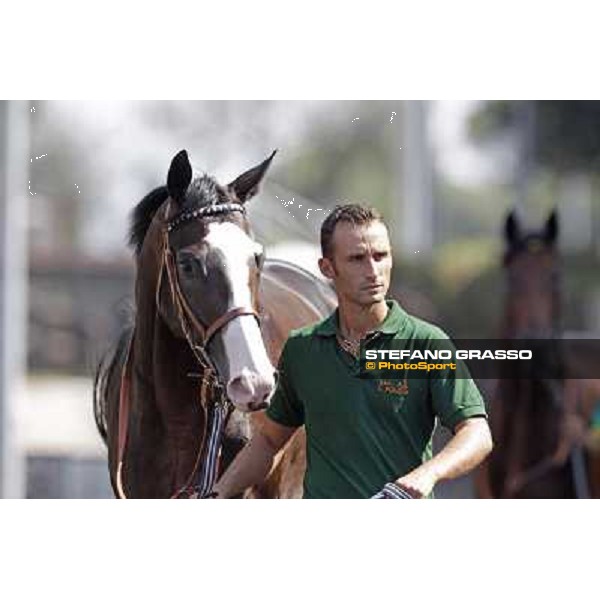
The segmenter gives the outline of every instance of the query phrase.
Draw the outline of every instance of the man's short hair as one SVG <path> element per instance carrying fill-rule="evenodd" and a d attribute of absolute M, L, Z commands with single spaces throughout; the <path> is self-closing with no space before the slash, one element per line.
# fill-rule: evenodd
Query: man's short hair
<path fill-rule="evenodd" d="M 333 235 L 336 227 L 339 222 L 346 222 L 358 226 L 366 225 L 376 221 L 383 222 L 381 215 L 376 209 L 362 204 L 347 204 L 343 205 L 336 205 L 329 215 L 326 218 L 322 224 L 320 235 L 322 257 L 332 258 L 333 254 Z"/>

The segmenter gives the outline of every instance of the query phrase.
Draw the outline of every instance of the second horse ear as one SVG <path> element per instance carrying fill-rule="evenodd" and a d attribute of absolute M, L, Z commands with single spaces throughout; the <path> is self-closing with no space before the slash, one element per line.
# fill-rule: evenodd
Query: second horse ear
<path fill-rule="evenodd" d="M 556 211 L 557 210 L 553 210 L 546 223 L 543 236 L 546 243 L 552 246 L 556 241 L 558 237 L 559 230 L 558 215 Z"/>
<path fill-rule="evenodd" d="M 504 229 L 504 233 L 506 241 L 511 245 L 515 245 L 521 236 L 521 231 L 517 216 L 515 210 L 511 211 L 506 220 Z"/>
<path fill-rule="evenodd" d="M 243 173 L 230 183 L 227 187 L 233 191 L 240 202 L 244 203 L 254 196 L 258 191 L 262 180 L 269 167 L 272 160 L 277 151 L 276 149 L 268 158 L 258 165 Z"/>
<path fill-rule="evenodd" d="M 186 150 L 181 150 L 173 159 L 170 166 L 167 178 L 167 189 L 171 198 L 179 203 L 183 201 L 187 189 L 192 179 L 192 168 Z"/>

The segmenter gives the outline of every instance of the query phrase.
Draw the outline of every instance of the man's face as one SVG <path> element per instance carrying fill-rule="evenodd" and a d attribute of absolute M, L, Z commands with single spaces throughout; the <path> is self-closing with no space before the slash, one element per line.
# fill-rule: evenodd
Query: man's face
<path fill-rule="evenodd" d="M 336 225 L 332 239 L 332 258 L 320 258 L 319 265 L 322 273 L 332 281 L 340 301 L 345 301 L 364 307 L 380 302 L 385 299 L 389 287 L 392 265 L 391 249 L 387 229 L 383 223 L 376 221 L 358 226 L 342 221 Z"/>

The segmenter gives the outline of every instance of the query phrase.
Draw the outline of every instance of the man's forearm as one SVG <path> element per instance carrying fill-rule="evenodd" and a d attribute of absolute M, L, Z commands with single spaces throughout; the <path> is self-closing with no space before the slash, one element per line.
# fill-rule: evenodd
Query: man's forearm
<path fill-rule="evenodd" d="M 468 419 L 459 425 L 453 437 L 439 453 L 431 459 L 398 479 L 396 483 L 416 497 L 428 496 L 437 482 L 444 479 L 451 479 L 461 476 L 476 467 L 489 453 L 492 448 L 492 439 L 486 419 Z"/>
<path fill-rule="evenodd" d="M 492 439 L 486 419 L 478 419 L 467 424 L 458 430 L 442 450 L 423 466 L 432 470 L 435 474 L 436 481 L 456 478 L 469 472 L 482 462 L 492 449 Z"/>
<path fill-rule="evenodd" d="M 217 493 L 219 498 L 230 498 L 240 495 L 249 487 L 262 483 L 270 472 L 276 452 L 265 437 L 259 431 L 239 453 L 212 490 Z"/>

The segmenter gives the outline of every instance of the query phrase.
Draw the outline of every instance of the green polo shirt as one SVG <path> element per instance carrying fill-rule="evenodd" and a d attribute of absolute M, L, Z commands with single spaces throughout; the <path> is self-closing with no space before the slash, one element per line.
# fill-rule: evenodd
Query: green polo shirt
<path fill-rule="evenodd" d="M 471 378 L 456 378 L 456 371 L 433 371 L 408 381 L 407 389 L 400 387 L 396 381 L 383 385 L 381 380 L 359 378 L 359 362 L 339 347 L 336 338 L 338 327 L 337 309 L 330 317 L 318 323 L 292 332 L 283 349 L 279 364 L 279 381 L 267 413 L 272 420 L 286 426 L 306 426 L 307 448 L 307 468 L 304 481 L 304 498 L 369 498 L 387 483 L 407 473 L 432 456 L 431 444 L 436 418 L 450 430 L 467 417 L 486 416 L 482 396 Z M 387 302 L 389 310 L 385 319 L 369 338 L 365 347 L 380 347 L 387 339 L 395 338 L 394 348 L 419 349 L 434 348 L 436 340 L 449 338 L 441 329 L 406 313 L 394 300 Z"/>

